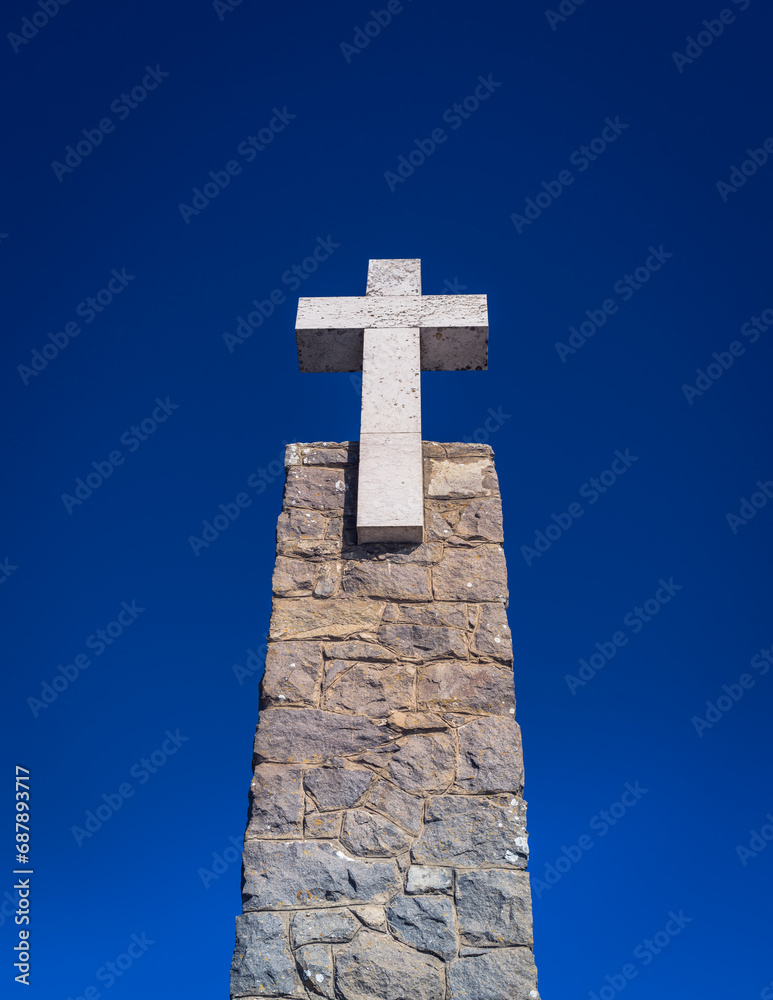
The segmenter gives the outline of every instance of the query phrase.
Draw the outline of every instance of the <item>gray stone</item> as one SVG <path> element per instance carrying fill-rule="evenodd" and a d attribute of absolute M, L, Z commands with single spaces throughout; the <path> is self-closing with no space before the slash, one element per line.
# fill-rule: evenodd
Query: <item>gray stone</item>
<path fill-rule="evenodd" d="M 368 906 L 357 907 L 354 912 L 363 925 L 370 929 L 384 931 L 386 926 L 386 920 L 385 911 L 383 906 L 370 905 Z"/>
<path fill-rule="evenodd" d="M 432 597 L 429 581 L 429 571 L 426 567 L 409 563 L 398 563 L 390 561 L 370 560 L 348 560 L 344 568 L 342 586 L 343 592 L 357 597 L 384 598 L 395 600 L 429 601 Z"/>
<path fill-rule="evenodd" d="M 341 905 L 349 902 L 382 903 L 402 884 L 393 861 L 366 861 L 350 858 L 326 843 L 303 841 L 281 841 L 271 842 L 255 840 L 246 842 L 244 856 L 243 889 L 244 911 L 315 906 L 319 907 Z"/>
<path fill-rule="evenodd" d="M 330 687 L 326 683 L 323 693 L 323 704 L 326 709 L 385 719 L 393 711 L 415 709 L 415 690 L 416 666 L 395 662 L 389 664 L 359 663 L 352 665 L 350 661 L 342 661 L 349 667 Z"/>
<path fill-rule="evenodd" d="M 383 620 L 385 624 L 392 622 L 434 627 L 441 626 L 457 628 L 465 630 L 470 627 L 470 618 L 467 606 L 452 602 L 433 601 L 430 605 L 388 604 L 384 613 Z"/>
<path fill-rule="evenodd" d="M 270 639 L 344 639 L 362 632 L 374 632 L 379 626 L 385 605 L 376 601 L 336 597 L 322 599 L 312 598 L 275 598 L 272 603 L 270 630 Z"/>
<path fill-rule="evenodd" d="M 291 923 L 292 942 L 295 948 L 314 943 L 338 944 L 346 942 L 352 939 L 360 926 L 351 911 L 345 908 L 322 910 L 303 910 L 293 915 Z"/>
<path fill-rule="evenodd" d="M 302 837 L 304 801 L 300 767 L 270 764 L 260 764 L 255 769 L 250 789 L 250 813 L 246 836 L 266 838 Z"/>
<path fill-rule="evenodd" d="M 425 712 L 397 712 L 391 713 L 388 719 L 388 727 L 402 734 L 424 732 L 436 730 L 443 731 L 449 729 L 449 724 L 440 716 L 433 713 L 424 711 Z"/>
<path fill-rule="evenodd" d="M 457 540 L 470 541 L 483 541 L 497 543 L 503 543 L 502 512 L 501 500 L 496 495 L 482 499 L 470 500 L 465 506 L 455 526 L 454 533 L 456 537 L 449 540 L 453 543 Z"/>
<path fill-rule="evenodd" d="M 389 928 L 397 939 L 422 951 L 430 952 L 442 959 L 450 959 L 456 955 L 457 944 L 454 926 L 454 916 L 452 904 L 449 899 L 427 896 L 419 896 L 411 898 L 398 897 L 386 911 Z"/>
<path fill-rule="evenodd" d="M 452 1000 L 539 1000 L 537 989 L 537 973 L 532 952 L 527 948 L 494 949 L 483 956 L 457 959 L 450 967 L 449 977 Z"/>
<path fill-rule="evenodd" d="M 324 649 L 325 656 L 329 659 L 338 660 L 353 660 L 365 662 L 372 661 L 386 661 L 390 662 L 394 660 L 394 655 L 392 651 L 376 643 L 355 640 L 346 642 L 338 642 L 327 644 Z"/>
<path fill-rule="evenodd" d="M 407 894 L 430 893 L 450 893 L 453 888 L 453 869 L 441 867 L 431 867 L 419 865 L 411 865 L 407 870 L 406 890 Z"/>
<path fill-rule="evenodd" d="M 412 839 L 406 832 L 384 817 L 364 809 L 352 809 L 346 813 L 341 834 L 341 842 L 345 849 L 356 856 L 371 857 L 391 857 L 406 850 L 410 845 Z"/>
<path fill-rule="evenodd" d="M 388 739 L 387 733 L 362 716 L 350 716 L 331 713 L 315 709 L 292 709 L 270 708 L 261 712 L 254 747 L 256 761 L 316 763 L 338 756 L 355 753 L 378 746 Z"/>
<path fill-rule="evenodd" d="M 276 914 L 248 913 L 236 917 L 236 944 L 231 967 L 231 997 L 262 995 L 267 996 L 303 996 L 303 990 L 287 940 L 282 918 Z"/>
<path fill-rule="evenodd" d="M 505 792 L 520 794 L 523 788 L 524 772 L 520 728 L 511 718 L 503 717 L 480 718 L 458 729 L 459 747 L 459 761 L 456 779 L 456 787 L 461 790 L 474 793 L 488 793 Z"/>
<path fill-rule="evenodd" d="M 317 839 L 337 839 L 340 833 L 342 817 L 342 812 L 307 812 L 304 821 L 304 831 L 306 838 Z"/>
<path fill-rule="evenodd" d="M 389 647 L 399 656 L 412 658 L 417 657 L 422 660 L 443 659 L 454 657 L 467 658 L 467 646 L 463 631 L 446 627 L 432 627 L 403 624 L 383 624 L 379 630 L 378 636 L 380 642 Z"/>
<path fill-rule="evenodd" d="M 312 593 L 317 567 L 307 560 L 282 556 L 277 556 L 272 581 L 272 590 L 275 595 L 285 597 L 294 597 L 307 596 Z"/>
<path fill-rule="evenodd" d="M 432 568 L 434 595 L 440 600 L 478 601 L 482 602 L 499 601 L 506 603 L 508 595 L 506 566 L 503 548 L 497 545 L 482 544 L 472 547 L 449 549 L 440 564 Z"/>
<path fill-rule="evenodd" d="M 389 781 L 379 780 L 372 788 L 370 796 L 370 803 L 373 808 L 389 816 L 412 834 L 417 835 L 421 828 L 424 804 L 422 799 L 408 794 Z"/>
<path fill-rule="evenodd" d="M 334 996 L 333 965 L 331 950 L 323 945 L 311 944 L 299 948 L 295 955 L 298 971 L 304 985 L 315 994 L 333 1000 Z"/>
<path fill-rule="evenodd" d="M 356 462 L 358 442 L 314 442 L 301 444 L 293 443 L 286 446 L 284 463 L 286 468 L 301 465 L 342 466 Z"/>
<path fill-rule="evenodd" d="M 453 736 L 443 733 L 409 735 L 388 764 L 389 777 L 404 791 L 431 794 L 443 791 L 453 782 L 456 755 Z"/>
<path fill-rule="evenodd" d="M 323 665 L 321 645 L 319 642 L 270 642 L 267 649 L 265 671 L 261 685 L 261 705 L 264 707 L 275 704 L 296 705 L 314 705 L 318 704 Z"/>
<path fill-rule="evenodd" d="M 455 896 L 460 934 L 464 945 L 519 946 L 533 947 L 532 905 L 528 875 L 524 872 L 494 869 L 480 871 L 460 872 L 456 879 Z"/>
<path fill-rule="evenodd" d="M 394 941 L 385 935 L 363 930 L 354 940 L 339 950 L 336 957 L 335 987 L 342 1000 L 444 1000 L 446 994 L 443 962 Z"/>
<path fill-rule="evenodd" d="M 525 869 L 528 861 L 528 846 L 525 823 L 525 804 L 522 799 L 505 796 L 476 797 L 465 795 L 450 795 L 430 798 L 426 805 L 424 829 L 411 849 L 411 860 L 417 864 L 439 864 L 456 867 L 475 867 L 490 865 L 506 868 Z"/>
<path fill-rule="evenodd" d="M 480 614 L 477 626 L 471 644 L 470 650 L 473 655 L 495 659 L 508 664 L 513 662 L 512 635 L 508 625 L 505 609 L 500 602 L 480 604 Z"/>
<path fill-rule="evenodd" d="M 515 715 L 515 702 L 512 671 L 493 664 L 455 661 L 438 661 L 420 669 L 418 684 L 418 708 L 432 711 L 442 711 L 483 713 L 499 715 Z"/>
<path fill-rule="evenodd" d="M 341 577 L 342 565 L 341 560 L 337 561 L 329 561 L 324 563 L 318 567 L 314 582 L 313 593 L 315 597 L 322 598 L 328 598 L 334 595 L 338 591 Z"/>
<path fill-rule="evenodd" d="M 348 808 L 354 805 L 368 789 L 373 779 L 373 774 L 369 770 L 348 768 L 337 766 L 310 769 L 305 773 L 304 786 L 312 795 L 321 810 Z"/>
<path fill-rule="evenodd" d="M 284 495 L 284 508 L 296 507 L 329 512 L 354 510 L 354 496 L 356 492 L 356 480 L 354 471 L 348 468 L 335 468 L 296 466 L 288 469 Z"/>

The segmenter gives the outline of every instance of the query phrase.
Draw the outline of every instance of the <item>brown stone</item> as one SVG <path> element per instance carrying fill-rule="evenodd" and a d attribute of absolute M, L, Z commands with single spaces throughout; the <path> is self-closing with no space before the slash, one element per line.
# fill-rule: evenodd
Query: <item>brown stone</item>
<path fill-rule="evenodd" d="M 432 569 L 434 594 L 440 600 L 499 601 L 506 603 L 508 595 L 505 558 L 503 549 L 496 545 L 481 544 L 468 548 L 449 549 L 440 564 Z"/>
<path fill-rule="evenodd" d="M 402 733 L 422 731 L 441 730 L 448 730 L 448 724 L 439 716 L 429 712 L 393 712 L 388 719 L 389 727 Z"/>
<path fill-rule="evenodd" d="M 270 630 L 270 638 L 275 639 L 310 639 L 314 638 L 339 639 L 350 637 L 362 632 L 373 632 L 379 627 L 384 608 L 384 602 L 333 597 L 328 599 L 308 598 L 289 599 L 275 598 L 273 602 Z"/>
<path fill-rule="evenodd" d="M 452 657 L 467 658 L 467 648 L 464 632 L 443 626 L 436 627 L 402 624 L 383 624 L 379 630 L 378 635 L 380 642 L 394 651 L 396 655 L 424 660 L 441 659 Z"/>
<path fill-rule="evenodd" d="M 355 641 L 329 643 L 324 646 L 324 653 L 327 658 L 332 659 L 367 661 L 391 661 L 395 658 L 392 651 L 376 643 L 353 640 Z"/>
<path fill-rule="evenodd" d="M 458 539 L 466 541 L 481 541 L 499 543 L 503 543 L 502 512 L 501 500 L 497 497 L 493 496 L 488 498 L 470 500 L 465 506 L 460 517 L 456 523 L 454 532 Z"/>
<path fill-rule="evenodd" d="M 498 488 L 492 462 L 489 457 L 470 457 L 453 461 L 430 459 L 427 464 L 427 496 L 431 498 L 464 498 L 486 496 Z"/>
<path fill-rule="evenodd" d="M 512 635 L 508 625 L 506 612 L 502 604 L 495 602 L 480 605 L 478 624 L 471 643 L 470 650 L 473 655 L 495 659 L 505 663 L 512 663 L 513 658 Z"/>
<path fill-rule="evenodd" d="M 473 621 L 470 616 L 467 606 L 453 602 L 433 601 L 430 605 L 412 604 L 387 604 L 383 618 L 384 623 L 401 623 L 432 627 L 443 626 L 466 630 L 470 628 Z"/>
<path fill-rule="evenodd" d="M 330 686 L 323 689 L 322 702 L 325 709 L 383 718 L 398 710 L 409 710 L 415 708 L 415 688 L 416 670 L 414 666 L 397 662 L 386 664 L 354 663 L 353 667 L 345 661 L 349 668 Z"/>
<path fill-rule="evenodd" d="M 431 664 L 420 670 L 418 685 L 418 708 L 433 711 L 475 712 L 502 715 L 514 715 L 515 703 L 512 671 L 493 664 L 448 661 Z"/>
<path fill-rule="evenodd" d="M 311 594 L 314 584 L 317 568 L 315 564 L 303 559 L 297 559 L 277 556 L 272 582 L 273 593 L 278 596 L 289 597 L 307 596 Z"/>
<path fill-rule="evenodd" d="M 356 488 L 356 475 L 353 469 L 295 466 L 288 470 L 284 496 L 284 506 L 287 510 L 293 507 L 332 512 L 354 509 Z"/>
<path fill-rule="evenodd" d="M 320 642 L 270 642 L 267 650 L 265 671 L 261 684 L 261 706 L 266 707 L 273 704 L 296 705 L 314 705 L 318 703 L 322 676 L 323 662 Z"/>
<path fill-rule="evenodd" d="M 453 736 L 445 733 L 431 733 L 407 736 L 401 742 L 400 748 L 389 761 L 388 770 L 390 778 L 404 791 L 422 794 L 431 794 L 443 791 L 453 782 L 456 756 Z"/>
<path fill-rule="evenodd" d="M 409 563 L 399 563 L 375 560 L 370 561 L 348 560 L 344 566 L 342 588 L 344 593 L 359 597 L 386 598 L 394 600 L 427 601 L 431 599 L 428 568 Z"/>
<path fill-rule="evenodd" d="M 316 763 L 339 756 L 354 754 L 380 745 L 388 740 L 388 734 L 363 717 L 335 714 L 314 709 L 290 709 L 271 708 L 261 711 L 254 747 L 255 758 L 259 762 Z"/>

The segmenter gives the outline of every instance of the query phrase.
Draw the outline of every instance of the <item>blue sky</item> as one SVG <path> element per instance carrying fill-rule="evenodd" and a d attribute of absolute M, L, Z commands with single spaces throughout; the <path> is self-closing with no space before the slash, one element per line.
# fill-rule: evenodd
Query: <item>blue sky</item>
<path fill-rule="evenodd" d="M 261 646 L 267 626 L 284 442 L 357 439 L 359 396 L 347 375 L 299 375 L 292 327 L 298 295 L 362 295 L 369 257 L 421 257 L 425 291 L 489 294 L 490 370 L 423 375 L 423 434 L 428 440 L 487 440 L 495 449 L 504 502 L 519 715 L 524 734 L 535 900 L 535 949 L 543 998 L 635 997 L 773 998 L 770 946 L 773 796 L 769 767 L 772 690 L 769 551 L 773 528 L 770 379 L 773 338 L 770 233 L 773 216 L 773 122 L 768 111 L 771 14 L 761 0 L 556 4 L 414 2 L 266 5 L 217 2 L 103 5 L 87 0 L 13 0 L 3 8 L 6 153 L 0 247 L 5 275 L 2 362 L 4 517 L 0 546 L 6 657 L 2 755 L 7 793 L 1 900 L 13 885 L 13 767 L 31 771 L 33 998 L 225 996 L 240 889 L 235 843 L 244 831 Z M 206 547 L 189 542 L 243 491 L 252 502 Z M 14 928 L 0 902 L 1 977 L 12 989 Z M 103 803 L 101 827 L 74 834 Z"/>

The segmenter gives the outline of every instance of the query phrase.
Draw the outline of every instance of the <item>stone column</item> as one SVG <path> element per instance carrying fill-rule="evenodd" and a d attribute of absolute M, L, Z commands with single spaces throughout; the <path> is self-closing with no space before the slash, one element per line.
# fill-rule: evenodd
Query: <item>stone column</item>
<path fill-rule="evenodd" d="M 537 1000 L 520 732 L 516 722 L 500 497 L 489 446 L 424 442 L 425 542 L 357 545 L 355 528 L 357 443 L 289 445 L 284 502 L 278 525 L 270 637 L 263 680 L 243 863 L 243 915 L 237 918 L 230 996 L 356 1000 Z"/>

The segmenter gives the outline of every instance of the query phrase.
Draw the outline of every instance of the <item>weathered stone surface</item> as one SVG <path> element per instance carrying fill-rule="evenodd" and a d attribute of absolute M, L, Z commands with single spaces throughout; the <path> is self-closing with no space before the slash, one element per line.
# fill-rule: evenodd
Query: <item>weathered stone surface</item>
<path fill-rule="evenodd" d="M 292 943 L 295 948 L 314 943 L 334 944 L 347 942 L 352 939 L 359 928 L 359 924 L 353 913 L 347 907 L 323 910 L 304 910 L 294 914 L 291 920 L 291 929 Z"/>
<path fill-rule="evenodd" d="M 532 952 L 527 948 L 494 949 L 487 954 L 478 957 L 460 958 L 451 965 L 449 979 L 453 1000 L 539 1000 L 537 989 L 537 973 Z"/>
<path fill-rule="evenodd" d="M 460 934 L 465 945 L 524 946 L 529 947 L 533 946 L 532 905 L 528 874 L 524 872 L 494 869 L 480 871 L 460 872 L 456 879 L 455 896 Z"/>
<path fill-rule="evenodd" d="M 372 788 L 370 796 L 370 803 L 373 808 L 387 815 L 411 833 L 415 835 L 420 832 L 424 805 L 423 799 L 408 794 L 390 782 L 379 780 Z"/>
<path fill-rule="evenodd" d="M 323 689 L 323 704 L 326 709 L 382 718 L 395 711 L 415 709 L 415 690 L 416 666 L 395 662 L 388 664 L 356 663 L 352 666 L 350 661 L 343 661 L 349 669 L 330 686 Z"/>
<path fill-rule="evenodd" d="M 316 442 L 300 444 L 294 443 L 286 445 L 284 467 L 303 465 L 341 466 L 356 462 L 358 451 L 358 442 Z"/>
<path fill-rule="evenodd" d="M 266 763 L 256 766 L 250 790 L 250 813 L 246 836 L 268 838 L 302 838 L 304 802 L 300 768 Z"/>
<path fill-rule="evenodd" d="M 493 496 L 485 499 L 477 499 L 469 501 L 465 506 L 456 522 L 454 530 L 454 537 L 448 540 L 453 544 L 457 540 L 470 541 L 482 541 L 502 544 L 503 540 L 502 511 L 501 500 L 497 497 Z"/>
<path fill-rule="evenodd" d="M 345 849 L 356 856 L 367 857 L 391 857 L 406 850 L 410 845 L 412 838 L 406 832 L 384 817 L 365 809 L 357 808 L 348 811 L 345 816 L 341 836 L 341 842 Z"/>
<path fill-rule="evenodd" d="M 437 730 L 443 731 L 449 728 L 448 723 L 440 716 L 430 712 L 397 712 L 391 713 L 388 719 L 389 728 L 401 733 Z"/>
<path fill-rule="evenodd" d="M 487 458 L 469 458 L 463 461 L 437 460 L 431 458 L 428 462 L 428 473 L 427 496 L 431 498 L 462 498 L 488 496 L 497 486 L 492 462 Z"/>
<path fill-rule="evenodd" d="M 314 586 L 317 566 L 307 560 L 278 556 L 275 565 L 272 582 L 273 593 L 278 596 L 289 597 L 297 597 L 310 595 Z"/>
<path fill-rule="evenodd" d="M 437 627 L 403 624 L 383 624 L 379 630 L 378 636 L 381 643 L 391 649 L 399 656 L 427 660 L 457 657 L 464 659 L 468 656 L 464 632 L 443 626 Z"/>
<path fill-rule="evenodd" d="M 318 763 L 337 756 L 355 753 L 378 746 L 388 738 L 387 733 L 374 725 L 365 717 L 336 714 L 315 709 L 292 709 L 270 708 L 261 712 L 254 748 L 257 761 L 300 763 Z"/>
<path fill-rule="evenodd" d="M 461 790 L 473 793 L 485 793 L 508 792 L 518 794 L 522 791 L 524 776 L 520 727 L 509 717 L 480 718 L 458 729 L 459 747 L 459 761 L 455 786 Z"/>
<path fill-rule="evenodd" d="M 314 994 L 334 1000 L 333 962 L 330 948 L 319 944 L 311 944 L 300 947 L 295 955 L 298 971 L 305 987 Z"/>
<path fill-rule="evenodd" d="M 441 897 L 420 896 L 412 898 L 398 897 L 386 911 L 389 928 L 397 939 L 421 951 L 429 952 L 443 959 L 449 959 L 455 956 L 457 951 L 457 943 L 454 925 L 454 912 L 450 900 Z"/>
<path fill-rule="evenodd" d="M 455 764 L 455 748 L 452 736 L 444 733 L 415 734 L 404 738 L 405 742 L 390 760 L 388 766 L 389 776 L 403 791 L 430 794 L 444 791 L 453 780 Z"/>
<path fill-rule="evenodd" d="M 273 842 L 254 840 L 245 844 L 243 898 L 245 912 L 256 910 L 333 906 L 348 902 L 385 903 L 402 882 L 393 861 L 363 861 L 348 857 L 328 844 L 305 841 Z"/>
<path fill-rule="evenodd" d="M 429 581 L 429 569 L 421 565 L 374 560 L 367 561 L 349 560 L 344 567 L 342 585 L 344 593 L 359 597 L 386 598 L 393 600 L 430 601 L 432 596 Z"/>
<path fill-rule="evenodd" d="M 345 946 L 337 953 L 335 987 L 343 1000 L 444 1000 L 446 993 L 443 963 L 436 958 L 420 953 L 383 935 L 369 931 L 363 931 L 349 944 Z"/>
<path fill-rule="evenodd" d="M 383 618 L 384 624 L 393 622 L 425 626 L 445 626 L 467 630 L 470 626 L 470 618 L 467 606 L 452 602 L 433 601 L 430 605 L 392 604 L 387 605 Z"/>
<path fill-rule="evenodd" d="M 275 598 L 272 605 L 270 635 L 271 639 L 303 639 L 324 638 L 329 639 L 346 638 L 362 632 L 373 632 L 378 628 L 385 604 L 375 601 L 335 597 L 324 599 L 311 597 L 294 599 Z"/>
<path fill-rule="evenodd" d="M 476 867 L 487 864 L 507 868 L 526 868 L 528 855 L 525 821 L 525 804 L 522 799 L 504 796 L 476 797 L 464 795 L 449 795 L 430 798 L 426 805 L 424 830 L 411 849 L 411 860 L 417 864 L 439 864 L 456 867 Z"/>
<path fill-rule="evenodd" d="M 371 905 L 358 907 L 354 911 L 356 915 L 363 925 L 374 930 L 384 930 L 386 925 L 386 918 L 384 906 Z"/>
<path fill-rule="evenodd" d="M 270 642 L 267 650 L 265 671 L 261 686 L 261 706 L 281 703 L 290 704 L 314 705 L 318 704 L 323 665 L 321 644 L 317 642 Z"/>
<path fill-rule="evenodd" d="M 320 810 L 343 809 L 350 808 L 361 798 L 368 789 L 373 779 L 373 774 L 369 770 L 348 768 L 340 766 L 309 769 L 305 774 L 304 786 L 313 796 Z"/>
<path fill-rule="evenodd" d="M 418 708 L 433 711 L 451 711 L 510 715 L 514 714 L 515 702 L 512 671 L 490 664 L 455 661 L 441 661 L 420 669 L 418 684 Z"/>
<path fill-rule="evenodd" d="M 392 651 L 376 643 L 355 640 L 346 642 L 337 642 L 326 644 L 324 648 L 325 655 L 328 659 L 339 660 L 353 660 L 365 662 L 372 661 L 394 661 L 394 655 Z"/>
<path fill-rule="evenodd" d="M 303 990 L 287 940 L 282 918 L 278 914 L 264 913 L 246 913 L 236 917 L 236 944 L 231 969 L 231 995 L 235 997 L 260 995 L 272 997 L 303 996 Z"/>
<path fill-rule="evenodd" d="M 508 625 L 506 613 L 503 607 L 499 602 L 480 605 L 480 613 L 477 627 L 473 637 L 470 649 L 473 655 L 491 658 L 507 663 L 512 663 L 513 656 L 512 641 L 512 635 Z"/>
<path fill-rule="evenodd" d="M 417 865 L 411 865 L 407 870 L 406 889 L 407 894 L 428 893 L 450 893 L 453 889 L 453 868 L 432 867 Z"/>
<path fill-rule="evenodd" d="M 334 595 L 338 592 L 341 578 L 342 568 L 342 564 L 340 560 L 336 561 L 331 560 L 321 564 L 317 569 L 314 581 L 313 596 L 320 598 L 328 598 Z"/>
<path fill-rule="evenodd" d="M 506 603 L 508 595 L 505 558 L 503 549 L 497 545 L 480 544 L 473 547 L 449 549 L 440 564 L 432 568 L 434 595 L 439 600 L 482 601 L 501 601 Z"/>
<path fill-rule="evenodd" d="M 307 812 L 304 821 L 304 830 L 306 838 L 319 839 L 337 839 L 340 833 L 342 818 L 342 812 Z"/>
<path fill-rule="evenodd" d="M 356 488 L 356 477 L 354 469 L 296 466 L 288 469 L 284 497 L 284 508 L 296 507 L 330 512 L 354 510 Z"/>

